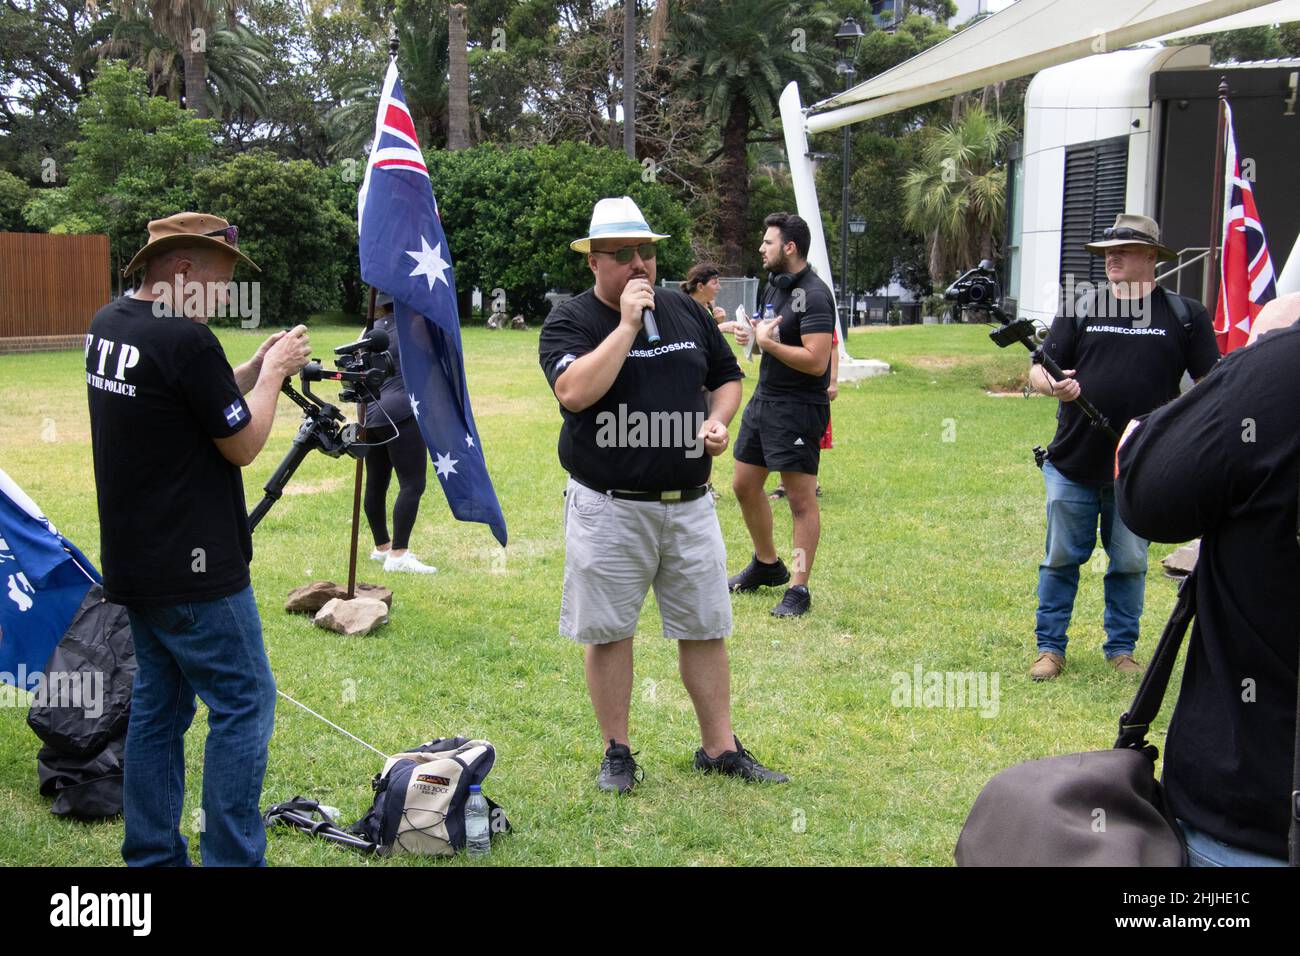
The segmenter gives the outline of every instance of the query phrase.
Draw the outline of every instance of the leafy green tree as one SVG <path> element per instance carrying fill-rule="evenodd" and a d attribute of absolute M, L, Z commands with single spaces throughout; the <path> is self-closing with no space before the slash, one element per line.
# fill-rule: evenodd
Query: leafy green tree
<path fill-rule="evenodd" d="M 330 173 L 304 160 L 281 161 L 268 151 L 256 150 L 222 163 L 197 170 L 194 175 L 194 203 L 197 208 L 222 216 L 240 228 L 240 247 L 262 270 L 242 277 L 260 282 L 260 307 L 264 324 L 280 326 L 304 322 L 314 313 L 337 309 L 341 301 L 342 281 L 349 256 L 355 258 L 355 216 L 350 221 L 339 208 Z"/>
<path fill-rule="evenodd" d="M 539 319 L 546 313 L 544 294 L 550 286 L 579 292 L 592 284 L 585 257 L 568 249 L 570 241 L 586 234 L 595 201 L 608 196 L 630 195 L 638 202 L 652 227 L 673 237 L 659 244 L 658 271 L 663 276 L 682 275 L 690 262 L 689 216 L 664 185 L 642 181 L 643 168 L 620 151 L 577 143 L 520 148 L 483 145 L 455 152 L 425 150 L 433 186 L 456 271 L 458 291 L 463 298 L 476 286 L 490 299 L 493 289 L 503 289 L 508 309 Z"/>
<path fill-rule="evenodd" d="M 103 63 L 76 111 L 78 130 L 65 188 L 37 190 L 24 212 L 31 225 L 53 232 L 106 233 L 109 239 L 111 261 L 121 289 L 120 269 L 145 239 L 148 221 L 191 208 L 194 170 L 211 150 L 215 121 L 197 119 L 169 101 L 149 95 L 144 73 L 113 61 Z"/>
<path fill-rule="evenodd" d="M 31 188 L 21 179 L 8 172 L 0 170 L 0 232 L 19 232 L 28 230 L 28 224 L 23 214 L 23 208 L 31 197 Z"/>
<path fill-rule="evenodd" d="M 930 134 L 921 151 L 922 161 L 905 176 L 903 188 L 908 210 L 906 223 L 926 239 L 930 251 L 929 262 L 931 279 L 937 284 L 955 271 L 973 267 L 982 258 L 996 258 L 1005 216 L 1006 170 L 1000 163 L 1001 152 L 1015 131 L 1009 122 L 976 106 L 968 108 L 956 124 L 946 125 Z"/>

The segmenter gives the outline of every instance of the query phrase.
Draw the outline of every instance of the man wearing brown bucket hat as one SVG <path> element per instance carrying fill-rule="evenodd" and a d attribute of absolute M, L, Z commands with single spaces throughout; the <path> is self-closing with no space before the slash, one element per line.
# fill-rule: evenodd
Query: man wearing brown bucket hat
<path fill-rule="evenodd" d="M 129 609 L 137 666 L 124 760 L 124 859 L 128 865 L 188 865 L 187 842 L 179 827 L 184 799 L 184 737 L 201 698 L 209 710 L 199 831 L 201 858 L 206 865 L 262 865 L 266 841 L 258 805 L 274 717 L 275 689 L 248 574 L 252 552 L 240 468 L 252 462 L 267 441 L 282 381 L 301 369 L 310 356 L 305 326 L 265 339 L 249 361 L 232 370 L 215 335 L 205 326 L 211 309 L 225 300 L 237 262 L 256 267 L 238 247 L 238 228 L 211 214 L 183 213 L 149 223 L 149 240 L 123 272 L 145 271 L 138 289 L 102 307 L 92 319 L 84 347 L 106 597 Z"/>
<path fill-rule="evenodd" d="M 1111 666 L 1120 672 L 1141 673 L 1134 656 L 1143 605 L 1148 543 L 1125 527 L 1116 510 L 1114 491 L 1115 441 L 1079 410 L 1076 400 L 1084 394 L 1119 433 L 1129 421 L 1177 397 L 1184 371 L 1199 381 L 1220 358 L 1210 319 L 1203 305 L 1155 285 L 1155 269 L 1158 259 L 1177 259 L 1177 254 L 1160 242 L 1158 224 L 1146 216 L 1124 213 L 1087 250 L 1105 258 L 1107 282 L 1078 296 L 1068 293 L 1042 347 L 1063 369 L 1065 377 L 1057 382 L 1038 363 L 1031 366 L 1030 383 L 1041 393 L 1058 399 L 1057 430 L 1043 465 L 1047 502 L 1046 555 L 1039 568 L 1036 626 L 1037 655 L 1029 674 L 1035 680 L 1055 679 L 1064 667 L 1067 638 L 1081 567 L 1094 551 L 1100 526 L 1101 541 L 1109 560 L 1103 583 L 1105 600 L 1103 653 Z"/>

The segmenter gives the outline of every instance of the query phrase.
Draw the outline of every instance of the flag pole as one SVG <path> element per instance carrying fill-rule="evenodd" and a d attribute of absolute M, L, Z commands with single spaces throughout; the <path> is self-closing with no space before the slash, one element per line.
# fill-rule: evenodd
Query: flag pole
<path fill-rule="evenodd" d="M 1224 164 L 1226 148 L 1226 102 L 1229 91 L 1226 75 L 1222 75 L 1218 88 L 1217 125 L 1214 169 L 1212 189 L 1211 222 L 1204 305 L 1213 314 L 1217 306 L 1221 269 L 1224 190 Z"/>
<path fill-rule="evenodd" d="M 362 492 L 363 460 L 358 458 L 355 465 L 354 482 L 354 493 L 347 593 L 346 597 L 350 600 L 355 597 L 356 572 L 359 536 L 359 523 Z M 374 325 L 376 290 L 372 286 L 369 291 L 368 309 L 366 326 L 362 338 L 367 337 Z M 363 401 L 359 405 L 358 440 L 364 443 L 366 439 L 365 425 L 367 404 Z"/>

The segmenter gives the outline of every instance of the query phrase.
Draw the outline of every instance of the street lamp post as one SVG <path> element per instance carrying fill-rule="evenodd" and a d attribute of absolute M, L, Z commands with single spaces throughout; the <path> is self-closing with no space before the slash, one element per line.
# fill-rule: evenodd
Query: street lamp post
<path fill-rule="evenodd" d="M 843 310 L 848 296 L 847 270 L 848 266 L 848 227 L 850 143 L 850 129 L 847 123 L 843 129 L 842 168 L 842 197 L 840 241 L 841 248 L 840 297 L 842 314 L 841 323 L 841 337 L 847 334 L 848 322 Z M 864 32 L 853 16 L 848 16 L 840 25 L 835 36 L 835 44 L 837 52 L 836 72 L 844 77 L 844 90 L 848 90 L 856 73 L 855 64 Z"/>
<path fill-rule="evenodd" d="M 848 223 L 850 231 L 854 236 L 857 243 L 858 258 L 860 259 L 860 243 L 861 237 L 864 233 L 867 224 L 865 220 L 856 216 Z M 856 297 L 856 284 L 853 284 L 853 292 L 850 302 L 848 326 L 852 326 L 855 313 Z"/>

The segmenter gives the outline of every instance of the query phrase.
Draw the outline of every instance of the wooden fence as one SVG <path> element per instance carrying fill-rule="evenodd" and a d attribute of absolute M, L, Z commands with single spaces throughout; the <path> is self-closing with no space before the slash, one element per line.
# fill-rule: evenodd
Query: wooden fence
<path fill-rule="evenodd" d="M 108 237 L 104 235 L 58 235 L 0 232 L 0 352 L 79 347 L 93 314 L 111 299 Z"/>

